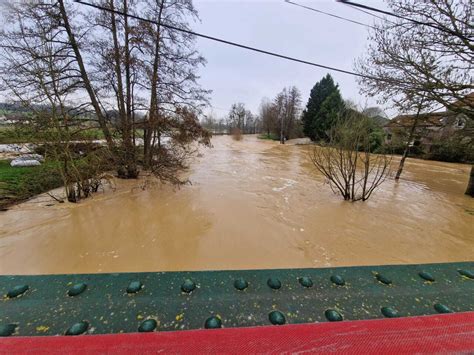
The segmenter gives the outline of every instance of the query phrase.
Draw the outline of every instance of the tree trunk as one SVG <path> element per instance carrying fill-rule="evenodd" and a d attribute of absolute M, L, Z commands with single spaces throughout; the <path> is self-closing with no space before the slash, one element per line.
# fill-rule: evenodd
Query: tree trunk
<path fill-rule="evenodd" d="M 163 10 L 166 1 L 162 0 L 159 4 L 159 12 L 157 20 L 156 34 L 157 36 L 154 49 L 153 68 L 151 81 L 150 104 L 147 123 L 147 128 L 144 135 L 144 164 L 145 168 L 150 168 L 152 161 L 152 153 L 153 149 L 152 140 L 153 132 L 156 128 L 157 117 L 159 113 L 158 110 L 159 103 L 158 96 L 158 86 L 159 76 L 158 72 L 160 61 L 160 52 L 161 30 L 161 22 Z"/>
<path fill-rule="evenodd" d="M 397 180 L 398 181 L 403 170 L 405 161 L 407 157 L 409 151 L 409 147 L 410 143 L 413 138 L 417 125 L 422 105 L 421 103 L 418 107 L 416 115 L 411 128 L 410 131 L 407 143 L 403 154 L 396 174 L 395 180 Z"/>
<path fill-rule="evenodd" d="M 79 47 L 76 41 L 74 34 L 70 25 L 68 15 L 67 15 L 63 0 L 58 0 L 61 16 L 63 21 L 64 27 L 68 35 L 70 44 L 74 52 L 76 61 L 77 61 L 83 82 L 85 88 L 88 93 L 93 107 L 97 116 L 99 124 L 106 140 L 109 148 L 113 148 L 114 144 L 111 134 L 107 126 L 107 122 L 105 117 L 101 110 L 100 105 L 93 89 L 86 70 Z"/>
<path fill-rule="evenodd" d="M 132 131 L 131 120 L 132 116 L 131 77 L 130 65 L 131 67 L 129 40 L 130 42 L 130 29 L 128 23 L 128 16 L 124 16 L 124 20 L 125 64 L 125 82 L 126 116 L 126 124 L 124 128 L 123 135 L 128 178 L 138 178 L 138 170 L 136 165 L 135 148 L 132 139 Z M 124 13 L 128 13 L 128 4 L 127 0 L 123 0 Z"/>
<path fill-rule="evenodd" d="M 467 188 L 465 192 L 465 194 L 469 196 L 474 197 L 474 165 L 471 166 L 470 177 Z"/>
<path fill-rule="evenodd" d="M 401 174 L 403 170 L 405 161 L 407 157 L 409 150 L 409 144 L 411 140 L 412 135 L 410 135 L 408 139 L 409 139 L 406 147 L 405 148 L 404 152 L 400 161 L 400 162 L 395 178 L 395 180 L 399 180 Z"/>
<path fill-rule="evenodd" d="M 285 144 L 284 132 L 283 123 L 283 116 L 280 112 L 280 144 Z"/>

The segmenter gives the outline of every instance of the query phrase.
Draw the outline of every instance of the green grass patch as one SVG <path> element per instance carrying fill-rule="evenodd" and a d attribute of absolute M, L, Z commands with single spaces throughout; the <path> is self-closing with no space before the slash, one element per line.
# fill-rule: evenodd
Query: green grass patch
<path fill-rule="evenodd" d="M 44 192 L 62 186 L 62 179 L 57 170 L 55 162 L 46 162 L 40 166 L 30 167 L 10 167 L 10 160 L 0 160 L 0 209 L 3 209 L 13 204 L 27 199 Z"/>
<path fill-rule="evenodd" d="M 29 143 L 41 143 L 50 141 L 58 135 L 54 130 L 38 132 L 28 127 L 16 127 L 9 125 L 11 126 L 0 126 L 0 144 Z M 90 128 L 83 130 L 76 130 L 74 133 L 74 127 L 71 130 L 71 136 L 69 140 L 78 141 L 85 141 L 103 139 L 104 137 L 102 130 L 97 128 Z"/>
<path fill-rule="evenodd" d="M 18 130 L 11 126 L 1 126 L 0 129 L 0 144 L 5 144 L 22 143 L 29 142 L 31 139 L 32 134 L 28 134 L 25 130 Z"/>

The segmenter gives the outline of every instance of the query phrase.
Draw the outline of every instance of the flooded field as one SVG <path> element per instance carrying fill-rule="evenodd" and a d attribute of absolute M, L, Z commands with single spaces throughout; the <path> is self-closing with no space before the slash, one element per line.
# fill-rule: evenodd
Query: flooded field
<path fill-rule="evenodd" d="M 422 263 L 472 260 L 474 253 L 474 199 L 464 195 L 470 166 L 409 159 L 399 184 L 388 179 L 369 201 L 353 203 L 344 201 L 332 192 L 308 159 L 309 146 L 293 145 L 281 146 L 274 142 L 262 141 L 247 135 L 243 141 L 237 142 L 228 137 L 213 138 L 214 149 L 205 149 L 192 165 L 189 177 L 192 183 L 177 190 L 169 186 L 154 186 L 141 190 L 137 181 L 119 181 L 116 192 L 99 194 L 79 204 L 55 204 L 48 207 L 32 202 L 22 204 L 0 214 L 0 274 L 85 273 L 143 271 L 316 267 L 381 264 Z"/>

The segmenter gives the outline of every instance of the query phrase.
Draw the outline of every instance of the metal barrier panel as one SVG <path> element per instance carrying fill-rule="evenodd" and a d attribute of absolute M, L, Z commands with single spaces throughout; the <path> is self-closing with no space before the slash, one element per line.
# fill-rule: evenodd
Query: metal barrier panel
<path fill-rule="evenodd" d="M 3 297 L 0 303 L 0 336 L 68 335 L 166 331 L 189 329 L 243 327 L 273 325 L 416 316 L 444 313 L 474 311 L 474 262 L 459 263 L 300 269 L 176 272 L 24 276 L 0 276 L 0 293 Z"/>

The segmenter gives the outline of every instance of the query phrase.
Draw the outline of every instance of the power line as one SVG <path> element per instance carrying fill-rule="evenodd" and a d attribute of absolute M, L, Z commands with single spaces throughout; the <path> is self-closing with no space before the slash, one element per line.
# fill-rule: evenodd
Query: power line
<path fill-rule="evenodd" d="M 346 3 L 342 2 L 345 5 L 351 8 L 352 9 L 356 10 L 369 15 L 385 21 L 387 21 L 387 19 L 383 17 L 379 16 L 368 11 L 363 10 Z"/>
<path fill-rule="evenodd" d="M 320 10 L 307 6 L 293 2 L 289 0 L 285 0 L 286 3 L 303 8 L 312 11 L 326 15 L 332 17 L 346 21 L 370 28 L 374 28 L 373 26 L 366 24 L 353 20 L 340 16 L 336 15 Z"/>
<path fill-rule="evenodd" d="M 425 23 L 420 21 L 404 17 L 395 13 L 388 11 L 379 9 L 362 4 L 357 3 L 347 0 L 337 0 L 335 1 L 340 2 L 347 5 L 352 6 L 356 8 L 361 8 L 372 11 L 384 14 L 390 16 L 410 21 L 419 24 L 433 26 L 432 24 Z"/>
<path fill-rule="evenodd" d="M 435 26 L 436 28 L 436 25 L 428 23 L 405 17 L 389 11 L 379 9 L 362 4 L 361 4 L 347 0 L 335 0 L 338 2 L 357 8 L 361 8 L 380 13 L 390 16 L 413 22 L 417 24 L 430 26 L 431 27 Z"/>
<path fill-rule="evenodd" d="M 252 47 L 223 39 L 181 28 L 171 25 L 155 21 L 120 11 L 107 8 L 99 5 L 93 4 L 79 0 L 75 0 L 77 3 L 97 9 L 113 13 L 135 19 L 137 20 L 155 24 L 177 31 L 193 35 L 199 37 L 233 46 L 268 55 L 304 64 L 338 72 L 359 77 L 378 80 L 377 78 L 370 76 L 346 70 L 324 65 L 300 59 L 277 53 L 264 50 L 254 47 Z"/>
<path fill-rule="evenodd" d="M 471 40 L 460 33 L 449 29 L 448 28 L 444 28 L 433 23 L 425 22 L 421 21 L 411 18 L 405 17 L 389 11 L 379 9 L 347 0 L 335 0 L 338 2 L 355 7 L 364 9 L 380 13 L 414 23 L 420 25 L 424 25 L 450 34 L 461 38 L 466 41 L 470 41 Z"/>

